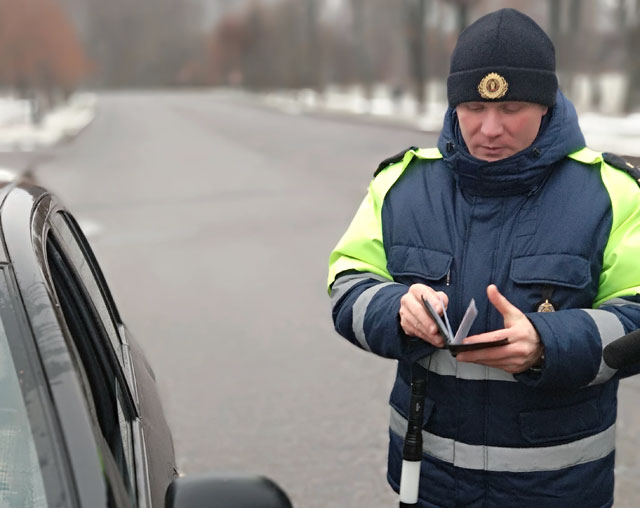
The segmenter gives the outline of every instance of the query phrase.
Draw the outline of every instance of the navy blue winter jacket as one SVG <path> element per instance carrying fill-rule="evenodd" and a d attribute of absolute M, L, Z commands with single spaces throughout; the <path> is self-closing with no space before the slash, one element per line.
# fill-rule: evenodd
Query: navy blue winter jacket
<path fill-rule="evenodd" d="M 602 360 L 603 346 L 640 326 L 640 189 L 628 175 L 604 163 L 601 155 L 586 148 L 572 104 L 559 92 L 556 106 L 547 114 L 537 139 L 528 149 L 493 164 L 475 159 L 467 151 L 458 129 L 455 110 L 448 111 L 437 149 L 412 150 L 377 174 L 350 227 L 331 254 L 329 281 L 335 330 L 358 347 L 398 361 L 397 375 L 390 397 L 391 412 L 388 481 L 398 490 L 403 437 L 406 430 L 411 362 L 417 361 L 428 372 L 423 435 L 424 439 L 419 502 L 422 507 L 607 507 L 613 504 L 615 428 L 618 378 L 637 373 L 640 369 L 612 370 Z M 481 365 L 457 362 L 450 352 L 420 341 L 417 345 L 402 333 L 398 319 L 401 298 L 413 283 L 423 283 L 449 295 L 448 316 L 455 331 L 470 300 L 474 297 L 479 313 L 469 335 L 504 328 L 502 317 L 486 298 L 486 287 L 492 283 L 531 320 L 544 345 L 545 363 L 541 372 L 529 371 L 515 375 Z M 551 313 L 535 312 L 547 296 L 557 310 Z"/>

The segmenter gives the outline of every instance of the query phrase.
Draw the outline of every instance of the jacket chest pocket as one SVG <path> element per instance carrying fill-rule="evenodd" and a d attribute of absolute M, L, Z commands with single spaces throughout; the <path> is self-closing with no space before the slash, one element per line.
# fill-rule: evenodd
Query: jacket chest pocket
<path fill-rule="evenodd" d="M 510 280 L 514 283 L 520 309 L 524 312 L 536 311 L 539 305 L 547 298 L 556 310 L 580 307 L 591 307 L 594 295 L 586 289 L 591 285 L 592 279 L 589 260 L 575 254 L 542 254 L 536 255 L 517 257 L 511 261 L 510 274 Z"/>
<path fill-rule="evenodd" d="M 408 284 L 421 282 L 440 289 L 448 284 L 452 264 L 453 256 L 445 252 L 419 247 L 395 245 L 389 249 L 387 267 L 389 272 L 397 282 Z"/>

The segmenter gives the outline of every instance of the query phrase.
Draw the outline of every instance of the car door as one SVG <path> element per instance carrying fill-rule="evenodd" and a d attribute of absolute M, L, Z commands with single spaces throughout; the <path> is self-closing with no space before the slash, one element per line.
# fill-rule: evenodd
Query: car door
<path fill-rule="evenodd" d="M 167 486 L 176 475 L 173 441 L 161 405 L 153 372 L 139 346 L 122 322 L 108 286 L 91 248 L 73 216 L 65 210 L 59 210 L 48 215 L 51 228 L 47 242 L 52 243 L 58 242 L 59 247 L 84 290 L 89 304 L 94 310 L 99 329 L 103 331 L 102 341 L 106 341 L 106 349 L 114 353 L 111 360 L 122 391 L 123 400 L 128 402 L 131 418 L 123 419 L 122 432 L 127 435 L 123 441 L 125 458 L 135 466 L 132 479 L 137 489 L 139 503 L 146 506 L 150 501 L 156 506 L 162 505 Z M 122 415 L 127 414 L 124 405 L 121 410 Z M 130 422 L 130 426 L 125 425 L 124 421 Z"/>
<path fill-rule="evenodd" d="M 74 479 L 60 495 L 75 507 L 74 498 L 81 506 L 134 505 L 142 507 L 163 505 L 166 488 L 176 476 L 173 443 L 156 388 L 155 377 L 139 346 L 123 325 L 106 283 L 89 245 L 72 216 L 44 189 L 31 186 L 15 186 L 0 199 L 0 228 L 4 249 L 0 248 L 0 264 L 6 263 L 10 283 L 7 290 L 16 314 L 22 313 L 26 324 L 18 331 L 33 338 L 43 377 L 42 382 L 48 395 L 45 402 L 52 405 L 52 423 L 44 435 L 58 447 L 62 446 L 57 466 Z"/>
<path fill-rule="evenodd" d="M 31 394 L 25 396 L 30 421 L 37 429 L 35 443 L 41 464 L 50 457 L 42 443 L 49 444 L 53 452 L 52 463 L 63 480 L 59 493 L 54 495 L 48 473 L 43 475 L 48 500 L 52 500 L 55 506 L 146 506 L 137 502 L 149 498 L 138 495 L 137 483 L 133 481 L 136 469 L 133 463 L 132 428 L 137 415 L 116 358 L 91 300 L 68 256 L 62 249 L 49 220 L 58 210 L 54 199 L 41 188 L 11 188 L 2 202 L 0 222 L 7 265 L 3 296 L 10 306 L 3 306 L 3 320 L 12 336 L 21 337 L 24 343 L 33 342 L 32 366 L 29 371 L 40 383 L 44 418 L 33 418 Z"/>
<path fill-rule="evenodd" d="M 87 292 L 56 237 L 50 232 L 46 240 L 47 258 L 54 289 L 65 324 L 72 341 L 72 356 L 76 359 L 75 366 L 92 418 L 97 425 L 96 436 L 104 470 L 114 492 L 110 502 L 117 506 L 126 499 L 130 505 L 137 506 L 138 493 L 135 478 L 136 466 L 133 459 L 132 421 L 137 417 L 114 352 Z"/>

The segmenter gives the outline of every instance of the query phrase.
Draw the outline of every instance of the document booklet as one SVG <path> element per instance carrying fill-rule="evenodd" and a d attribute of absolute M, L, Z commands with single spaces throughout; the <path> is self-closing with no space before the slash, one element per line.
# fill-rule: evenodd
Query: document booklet
<path fill-rule="evenodd" d="M 463 344 L 463 340 L 467 337 L 470 330 L 478 314 L 474 298 L 472 299 L 467 308 L 457 331 L 454 335 L 449 322 L 446 310 L 443 310 L 443 318 L 438 314 L 430 303 L 422 296 L 423 303 L 428 313 L 436 325 L 445 342 L 445 348 L 449 349 L 454 356 L 460 351 L 464 351 L 504 345 L 508 343 L 508 338 L 496 341 L 489 341 L 480 343 L 468 344 Z M 440 297 L 440 302 L 443 309 L 445 309 L 444 301 Z"/>

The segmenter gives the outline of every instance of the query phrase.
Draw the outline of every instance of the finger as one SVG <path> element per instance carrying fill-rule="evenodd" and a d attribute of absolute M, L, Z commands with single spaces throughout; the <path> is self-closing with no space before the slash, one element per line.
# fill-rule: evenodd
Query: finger
<path fill-rule="evenodd" d="M 512 338 L 511 336 L 513 332 L 509 329 L 502 329 L 493 331 L 467 337 L 463 340 L 463 344 L 472 344 L 477 343 L 497 341 L 501 340 L 505 338 Z"/>
<path fill-rule="evenodd" d="M 440 347 L 444 345 L 443 339 L 438 333 L 437 328 L 428 316 L 424 316 L 424 321 L 412 313 L 408 305 L 404 305 L 400 310 L 400 324 L 406 334 L 410 336 L 417 337 L 430 343 L 435 346 Z"/>
<path fill-rule="evenodd" d="M 486 348 L 470 351 L 461 352 L 457 354 L 456 359 L 463 362 L 467 362 L 482 363 L 486 362 L 503 363 L 514 363 L 514 359 L 518 356 L 510 349 L 508 343 L 507 345 Z"/>
<path fill-rule="evenodd" d="M 421 338 L 434 345 L 440 347 L 444 346 L 444 339 L 439 333 L 436 325 L 431 318 L 428 313 L 423 302 L 423 297 L 438 313 L 442 314 L 444 310 L 438 293 L 428 286 L 423 284 L 415 284 L 410 287 L 408 292 L 401 298 L 401 307 L 399 312 L 401 319 L 401 325 L 407 334 Z"/>
<path fill-rule="evenodd" d="M 505 319 L 510 318 L 514 318 L 519 316 L 523 313 L 519 309 L 509 302 L 499 291 L 496 285 L 492 284 L 487 287 L 487 295 L 489 300 Z"/>
<path fill-rule="evenodd" d="M 407 336 L 414 337 L 426 340 L 425 334 L 421 330 L 417 323 L 413 323 L 408 320 L 401 320 L 401 325 L 403 330 Z"/>
<path fill-rule="evenodd" d="M 420 323 L 424 328 L 426 330 L 432 333 L 436 333 L 437 331 L 435 324 L 430 317 L 425 307 L 421 297 L 417 298 L 413 295 L 408 295 L 405 301 L 402 302 L 404 309 L 414 322 Z"/>
<path fill-rule="evenodd" d="M 421 292 L 415 296 L 417 301 L 418 301 L 421 308 L 428 317 L 428 313 L 424 307 L 423 299 L 429 302 L 429 303 L 439 315 L 443 315 L 447 305 L 448 299 L 441 298 L 441 292 L 436 292 L 432 289 L 426 285 L 426 290 Z"/>
<path fill-rule="evenodd" d="M 521 358 L 508 353 L 501 353 L 495 357 L 485 354 L 484 349 L 482 353 L 478 353 L 479 349 L 475 351 L 467 351 L 463 353 L 458 353 L 455 360 L 459 360 L 462 362 L 477 363 L 481 363 L 490 367 L 501 367 L 504 365 L 515 365 L 522 362 Z M 494 350 L 501 349 L 507 346 L 500 346 L 493 348 L 488 349 Z"/>
<path fill-rule="evenodd" d="M 504 369 L 507 366 L 514 366 L 521 369 L 526 366 L 531 364 L 532 359 L 532 355 L 530 351 L 520 343 L 513 342 L 502 346 L 490 347 L 472 351 L 462 352 L 457 355 L 457 359 L 464 362 L 471 362 Z"/>
<path fill-rule="evenodd" d="M 434 321 L 425 306 L 424 301 L 427 301 L 437 312 L 439 307 L 441 310 L 441 304 L 436 306 L 435 301 L 432 305 L 432 295 L 428 299 L 421 296 L 419 301 L 417 300 L 408 300 L 406 303 L 406 311 L 411 314 L 412 318 L 419 322 L 428 333 L 435 335 L 439 332 Z"/>
<path fill-rule="evenodd" d="M 440 298 L 441 298 L 444 304 L 446 310 L 448 308 L 449 300 L 448 296 L 445 292 L 441 291 L 439 291 L 435 294 Z"/>
<path fill-rule="evenodd" d="M 414 325 L 408 324 L 402 328 L 404 329 L 406 335 L 418 338 L 434 346 L 439 348 L 444 346 L 444 340 L 438 335 L 434 335 L 429 333 L 425 333 L 422 327 L 418 324 Z"/>

